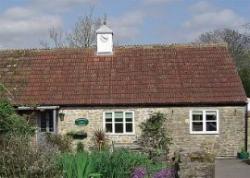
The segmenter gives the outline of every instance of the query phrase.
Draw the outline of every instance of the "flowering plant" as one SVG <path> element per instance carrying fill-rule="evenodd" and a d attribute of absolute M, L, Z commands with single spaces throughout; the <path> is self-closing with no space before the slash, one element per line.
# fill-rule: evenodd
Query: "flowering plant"
<path fill-rule="evenodd" d="M 130 178 L 144 178 L 145 174 L 146 176 L 146 172 L 145 168 L 139 167 L 137 168 L 135 168 L 132 174 L 132 177 Z"/>
<path fill-rule="evenodd" d="M 174 169 L 168 168 L 169 169 L 164 169 L 156 173 L 155 174 L 153 177 L 154 178 L 174 178 L 175 176 L 175 170 Z"/>
<path fill-rule="evenodd" d="M 158 172 L 155 173 L 152 178 L 175 178 L 175 169 L 171 168 L 165 168 L 167 169 L 163 169 Z M 137 167 L 139 168 L 135 168 L 131 176 L 131 178 L 145 178 L 145 177 L 147 173 L 146 169 L 142 167 Z"/>

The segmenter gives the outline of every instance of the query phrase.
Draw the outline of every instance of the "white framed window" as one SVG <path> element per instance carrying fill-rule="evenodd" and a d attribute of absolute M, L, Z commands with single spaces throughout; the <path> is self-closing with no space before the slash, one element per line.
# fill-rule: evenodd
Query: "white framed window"
<path fill-rule="evenodd" d="M 218 110 L 208 109 L 202 110 L 198 110 L 191 110 L 190 113 L 190 133 L 193 134 L 218 134 L 219 132 L 219 115 Z"/>
<path fill-rule="evenodd" d="M 106 133 L 115 134 L 133 134 L 134 132 L 134 113 L 130 111 L 122 112 L 124 111 L 116 111 L 114 112 L 104 112 L 103 115 L 103 123 L 104 129 Z"/>

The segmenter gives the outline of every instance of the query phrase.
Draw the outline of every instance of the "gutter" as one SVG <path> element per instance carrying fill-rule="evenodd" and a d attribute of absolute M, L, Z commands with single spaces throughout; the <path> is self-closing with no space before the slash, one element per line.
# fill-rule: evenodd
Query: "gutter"
<path fill-rule="evenodd" d="M 153 103 L 155 102 L 147 103 L 113 103 L 115 104 L 109 103 L 100 103 L 74 104 L 71 103 L 67 104 L 62 104 L 52 103 L 55 104 L 51 106 L 48 102 L 48 104 L 39 105 L 39 107 L 63 107 L 193 107 L 197 106 L 202 107 L 210 107 L 229 106 L 243 106 L 243 108 L 246 104 L 245 100 L 244 102 L 218 102 L 214 103 L 204 102 L 195 103 L 189 102 L 169 103 Z M 18 105 L 13 105 L 18 108 L 22 108 L 26 106 Z M 28 108 L 39 108 L 35 106 L 31 107 Z"/>
<path fill-rule="evenodd" d="M 24 106 L 20 106 L 16 108 L 19 110 L 44 110 L 53 109 L 57 109 L 60 107 L 58 106 L 44 106 L 32 107 Z"/>

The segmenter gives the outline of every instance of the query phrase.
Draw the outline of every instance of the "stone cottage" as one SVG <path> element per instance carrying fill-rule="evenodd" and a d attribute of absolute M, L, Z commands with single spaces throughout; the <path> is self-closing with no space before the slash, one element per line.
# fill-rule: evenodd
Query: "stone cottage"
<path fill-rule="evenodd" d="M 65 134 L 72 131 L 83 130 L 88 134 L 85 144 L 90 144 L 94 131 L 98 129 L 103 129 L 109 138 L 116 143 L 129 144 L 137 140 L 140 134 L 139 124 L 149 118 L 150 114 L 159 111 L 166 114 L 167 118 L 166 126 L 174 142 L 173 147 L 187 149 L 197 149 L 205 143 L 212 144 L 218 156 L 235 156 L 238 150 L 247 145 L 247 121 L 246 117 L 247 105 L 247 99 L 233 61 L 226 46 L 222 45 L 177 45 L 127 46 L 113 47 L 113 32 L 104 24 L 97 32 L 97 47 L 88 49 L 71 49 L 67 48 L 57 49 L 7 50 L 0 51 L 0 80 L 5 86 L 13 104 L 21 113 L 35 110 L 37 114 L 35 121 L 38 127 L 37 140 L 45 132 L 51 132 L 61 134 Z M 80 126 L 78 121 L 83 123 L 90 122 L 84 126 Z"/>

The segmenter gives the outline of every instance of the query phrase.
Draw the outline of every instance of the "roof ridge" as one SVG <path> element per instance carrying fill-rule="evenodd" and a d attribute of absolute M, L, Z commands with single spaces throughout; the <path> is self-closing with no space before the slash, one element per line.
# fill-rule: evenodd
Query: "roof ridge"
<path fill-rule="evenodd" d="M 160 44 L 147 44 L 123 45 L 113 46 L 116 48 L 147 48 L 145 49 L 152 48 L 193 48 L 214 47 L 228 47 L 227 43 L 194 43 L 180 44 L 176 43 L 168 44 L 162 44 L 158 43 Z M 88 50 L 92 50 L 96 48 L 95 46 L 86 48 L 81 47 L 77 48 L 71 47 L 50 48 L 12 48 L 0 49 L 0 52 L 13 52 L 20 51 L 18 52 L 35 51 L 49 51 L 68 50 L 77 50 L 81 49 Z"/>
<path fill-rule="evenodd" d="M 18 48 L 14 49 L 16 48 L 4 49 L 0 49 L 0 54 L 1 52 L 3 53 L 20 52 L 45 52 L 50 51 L 48 52 L 59 51 L 63 51 L 67 50 L 65 51 L 74 50 L 93 50 L 94 48 L 95 47 L 87 48 L 80 48 L 66 47 L 63 47 L 59 48 L 20 48 L 20 49 Z"/>
<path fill-rule="evenodd" d="M 137 48 L 192 48 L 196 47 L 194 48 L 200 47 L 198 48 L 209 47 L 228 47 L 227 43 L 226 43 L 220 42 L 222 43 L 194 43 L 180 44 L 176 43 L 168 44 L 145 44 L 139 45 L 141 44 L 135 45 L 125 45 L 115 46 L 118 48 L 134 48 L 132 47 Z"/>

